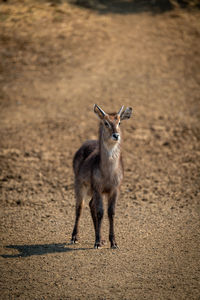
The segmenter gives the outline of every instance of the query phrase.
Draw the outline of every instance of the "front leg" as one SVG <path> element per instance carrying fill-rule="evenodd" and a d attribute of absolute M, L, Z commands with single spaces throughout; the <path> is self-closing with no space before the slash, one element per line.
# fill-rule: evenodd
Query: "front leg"
<path fill-rule="evenodd" d="M 95 243 L 94 248 L 98 249 L 98 248 L 102 246 L 101 239 L 101 226 L 104 212 L 103 207 L 103 202 L 101 194 L 99 192 L 95 191 L 93 195 L 93 200 L 95 211 L 95 218 L 94 218 L 96 222 L 95 231 Z"/>
<path fill-rule="evenodd" d="M 115 207 L 116 201 L 118 197 L 119 193 L 119 192 L 117 189 L 109 196 L 108 201 L 108 209 L 109 227 L 109 239 L 111 246 L 112 249 L 114 249 L 118 248 L 117 244 L 115 240 L 114 227 L 114 223 Z"/>

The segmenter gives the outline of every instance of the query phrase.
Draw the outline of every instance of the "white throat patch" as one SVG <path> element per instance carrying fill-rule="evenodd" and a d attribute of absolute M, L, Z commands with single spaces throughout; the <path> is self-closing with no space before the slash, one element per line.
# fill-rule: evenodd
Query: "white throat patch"
<path fill-rule="evenodd" d="M 119 144 L 120 138 L 115 144 L 110 147 L 108 147 L 108 145 L 104 143 L 104 146 L 107 151 L 108 155 L 109 158 L 111 159 L 115 159 L 119 156 L 120 152 Z"/>

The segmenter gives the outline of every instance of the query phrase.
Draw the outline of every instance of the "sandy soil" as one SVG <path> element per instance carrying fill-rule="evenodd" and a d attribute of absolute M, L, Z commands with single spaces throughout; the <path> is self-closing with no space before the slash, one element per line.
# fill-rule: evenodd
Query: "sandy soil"
<path fill-rule="evenodd" d="M 0 3 L 0 197 L 1 201 L 0 220 L 1 239 L 0 254 L 1 277 L 0 299 L 7 299 L 200 299 L 199 281 L 200 275 L 199 254 L 200 128 L 199 124 L 200 66 L 200 14 L 199 10 L 174 9 L 162 12 L 141 2 L 139 6 L 101 7 L 97 9 L 88 9 L 65 3 L 55 4 L 51 1 L 10 1 Z M 132 106 L 134 110 L 133 118 L 123 124 L 123 152 L 125 167 L 125 177 L 116 210 L 116 237 L 120 250 L 111 250 L 108 243 L 100 250 L 93 249 L 94 235 L 88 204 L 85 204 L 80 226 L 80 242 L 76 245 L 69 245 L 74 219 L 75 205 L 73 187 L 72 156 L 84 140 L 96 138 L 98 122 L 93 112 L 93 103 L 99 104 L 106 111 L 117 111 L 121 105 Z M 106 241 L 108 236 L 108 221 L 105 213 L 103 228 L 103 234 Z"/>

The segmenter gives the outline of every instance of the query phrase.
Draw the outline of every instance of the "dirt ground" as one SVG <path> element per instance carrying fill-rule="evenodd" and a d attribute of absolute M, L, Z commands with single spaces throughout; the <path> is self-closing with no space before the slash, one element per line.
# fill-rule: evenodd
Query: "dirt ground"
<path fill-rule="evenodd" d="M 105 3 L 95 8 L 86 8 L 63 1 L 22 1 L 0 2 L 0 197 L 1 201 L 0 218 L 1 241 L 0 250 L 0 299 L 186 299 L 200 299 L 199 233 L 200 157 L 200 10 L 176 7 L 162 11 L 157 5 L 159 1 L 152 1 L 152 5 L 147 5 L 147 1 L 120 1 L 114 1 L 109 7 Z M 133 117 L 122 124 L 123 138 L 122 146 L 125 168 L 125 176 L 116 210 L 115 224 L 117 241 L 120 249 L 110 250 L 108 240 L 108 223 L 105 204 L 103 235 L 107 242 L 101 250 L 94 249 L 94 232 L 87 202 L 85 205 L 80 226 L 80 242 L 75 245 L 69 245 L 74 221 L 75 204 L 73 186 L 72 158 L 74 153 L 85 139 L 96 139 L 98 131 L 98 121 L 93 112 L 94 102 L 108 112 L 117 111 L 122 105 L 134 107 Z"/>

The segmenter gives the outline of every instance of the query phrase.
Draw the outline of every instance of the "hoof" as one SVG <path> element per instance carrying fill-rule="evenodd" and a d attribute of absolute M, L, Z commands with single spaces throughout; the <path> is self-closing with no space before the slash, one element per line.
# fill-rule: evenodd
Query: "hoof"
<path fill-rule="evenodd" d="M 78 241 L 76 237 L 72 237 L 71 241 L 70 242 L 71 244 L 75 244 L 79 242 Z"/>
<path fill-rule="evenodd" d="M 96 243 L 95 242 L 94 249 L 100 249 L 102 247 L 102 243 L 100 242 Z"/>
<path fill-rule="evenodd" d="M 112 245 L 111 244 L 111 249 L 119 249 L 119 248 L 116 243 Z"/>

